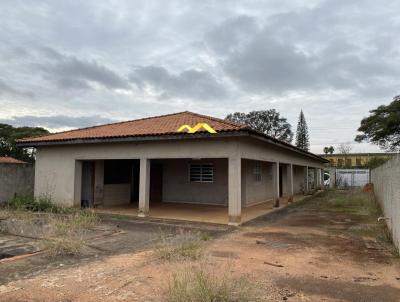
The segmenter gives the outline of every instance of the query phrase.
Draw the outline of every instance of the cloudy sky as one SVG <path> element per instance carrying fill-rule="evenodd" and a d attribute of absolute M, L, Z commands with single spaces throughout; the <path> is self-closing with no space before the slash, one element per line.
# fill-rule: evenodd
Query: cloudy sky
<path fill-rule="evenodd" d="M 269 109 L 274 108 L 287 118 L 295 130 L 299 113 L 303 109 L 309 126 L 312 151 L 320 153 L 323 146 L 353 141 L 361 118 L 378 105 L 389 103 L 394 95 L 400 94 L 400 53 L 398 37 L 400 32 L 400 1 L 342 0 L 209 1 L 205 0 L 131 1 L 31 1 L 1 0 L 0 6 L 0 121 L 16 125 L 41 125 L 53 131 L 187 110 L 222 117 L 231 112 Z M 376 147 L 365 144 L 355 144 L 352 151 L 375 151 Z"/>

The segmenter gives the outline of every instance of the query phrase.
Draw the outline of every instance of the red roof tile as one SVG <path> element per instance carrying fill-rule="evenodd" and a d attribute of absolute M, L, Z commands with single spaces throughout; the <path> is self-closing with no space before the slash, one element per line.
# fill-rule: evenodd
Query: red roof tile
<path fill-rule="evenodd" d="M 16 158 L 5 156 L 7 157 L 0 157 L 0 164 L 4 163 L 11 164 L 24 164 L 28 163 L 17 159 L 14 159 Z"/>
<path fill-rule="evenodd" d="M 176 134 L 179 127 L 186 124 L 192 127 L 199 123 L 206 123 L 218 132 L 248 129 L 246 125 L 231 122 L 216 118 L 185 111 L 185 112 L 140 119 L 129 121 L 103 125 L 79 129 L 52 134 L 18 140 L 19 143 L 66 141 L 70 140 L 85 139 L 117 138 L 126 137 L 157 135 Z M 207 130 L 202 129 L 198 132 L 203 132 Z"/>

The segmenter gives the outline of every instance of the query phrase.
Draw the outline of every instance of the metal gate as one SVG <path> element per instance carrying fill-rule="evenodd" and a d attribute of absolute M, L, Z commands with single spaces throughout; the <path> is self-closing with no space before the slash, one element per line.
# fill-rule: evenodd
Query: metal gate
<path fill-rule="evenodd" d="M 369 183 L 370 181 L 370 170 L 368 169 L 337 169 L 336 172 L 336 186 L 339 187 L 358 187 L 363 186 Z"/>

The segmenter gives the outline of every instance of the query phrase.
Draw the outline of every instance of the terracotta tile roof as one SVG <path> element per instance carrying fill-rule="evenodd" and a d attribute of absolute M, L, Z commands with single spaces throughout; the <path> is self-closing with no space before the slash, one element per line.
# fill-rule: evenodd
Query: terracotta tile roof
<path fill-rule="evenodd" d="M 4 163 L 9 164 L 24 164 L 28 163 L 17 159 L 14 159 L 16 158 L 5 156 L 7 157 L 0 157 L 0 164 Z"/>
<path fill-rule="evenodd" d="M 225 121 L 225 120 L 186 111 L 178 113 L 140 119 L 129 121 L 103 125 L 79 129 L 30 138 L 18 140 L 19 143 L 53 142 L 60 141 L 68 141 L 82 139 L 122 138 L 123 137 L 150 136 L 172 134 L 176 134 L 179 127 L 186 124 L 192 127 L 199 123 L 206 123 L 218 132 L 233 131 L 248 129 L 246 125 Z M 206 131 L 202 128 L 199 132 Z"/>

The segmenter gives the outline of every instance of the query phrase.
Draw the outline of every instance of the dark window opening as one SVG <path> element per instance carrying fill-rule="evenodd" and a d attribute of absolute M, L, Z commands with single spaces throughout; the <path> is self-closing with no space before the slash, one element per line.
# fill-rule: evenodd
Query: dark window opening
<path fill-rule="evenodd" d="M 131 180 L 132 168 L 132 162 L 125 160 L 106 160 L 104 163 L 104 184 L 130 184 Z"/>
<path fill-rule="evenodd" d="M 213 164 L 190 164 L 190 169 L 189 174 L 190 182 L 207 182 L 212 183 L 214 180 L 214 168 Z"/>

